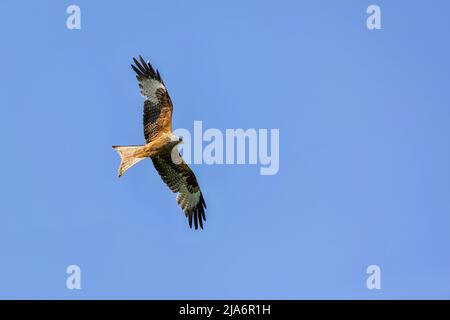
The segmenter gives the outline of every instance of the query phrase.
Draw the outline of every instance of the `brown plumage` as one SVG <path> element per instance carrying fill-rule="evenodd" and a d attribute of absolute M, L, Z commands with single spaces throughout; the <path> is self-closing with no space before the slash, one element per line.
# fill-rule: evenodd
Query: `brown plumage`
<path fill-rule="evenodd" d="M 140 55 L 139 60 L 132 58 L 135 65 L 131 65 L 136 74 L 141 94 L 145 96 L 143 122 L 146 144 L 141 146 L 113 146 L 118 152 L 122 160 L 119 170 L 119 177 L 133 165 L 146 158 L 150 158 L 163 181 L 174 193 L 178 193 L 177 202 L 187 216 L 191 229 L 194 221 L 195 230 L 200 226 L 203 230 L 203 221 L 206 220 L 205 214 L 206 204 L 194 173 L 181 157 L 176 146 L 183 141 L 172 133 L 172 118 L 173 106 L 169 95 L 158 70 L 153 69 L 150 63 L 146 62 Z"/>

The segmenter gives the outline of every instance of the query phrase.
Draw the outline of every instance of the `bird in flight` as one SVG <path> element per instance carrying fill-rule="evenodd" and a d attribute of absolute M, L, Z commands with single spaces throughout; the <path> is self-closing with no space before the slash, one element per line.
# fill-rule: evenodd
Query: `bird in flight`
<path fill-rule="evenodd" d="M 131 65 L 136 74 L 141 94 L 145 98 L 143 119 L 144 133 L 146 144 L 129 146 L 113 146 L 122 159 L 118 172 L 119 178 L 131 167 L 142 160 L 147 158 L 151 159 L 155 168 L 164 182 L 173 192 L 178 194 L 176 200 L 188 219 L 191 229 L 194 221 L 195 230 L 200 226 L 203 230 L 203 221 L 206 220 L 205 214 L 206 204 L 194 173 L 184 161 L 178 151 L 177 145 L 182 142 L 182 138 L 172 134 L 172 117 L 173 107 L 170 97 L 158 70 L 153 69 L 152 65 L 139 56 L 139 62 L 135 57 L 133 60 L 135 65 Z"/>

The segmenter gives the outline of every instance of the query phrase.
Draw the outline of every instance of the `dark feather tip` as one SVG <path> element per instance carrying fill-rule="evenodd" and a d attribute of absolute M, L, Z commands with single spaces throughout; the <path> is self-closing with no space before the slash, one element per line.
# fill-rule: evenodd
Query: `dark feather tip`
<path fill-rule="evenodd" d="M 189 220 L 189 225 L 191 229 L 192 227 L 192 214 L 190 213 L 188 214 Z"/>

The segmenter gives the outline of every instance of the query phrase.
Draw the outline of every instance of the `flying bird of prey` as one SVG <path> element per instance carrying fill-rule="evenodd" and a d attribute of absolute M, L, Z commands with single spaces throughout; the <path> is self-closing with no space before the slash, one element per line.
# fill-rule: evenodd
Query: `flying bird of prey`
<path fill-rule="evenodd" d="M 163 181 L 173 192 L 178 194 L 176 200 L 188 219 L 190 228 L 194 220 L 195 230 L 200 226 L 203 230 L 203 220 L 206 220 L 205 214 L 206 204 L 194 173 L 183 160 L 177 149 L 177 145 L 182 142 L 182 138 L 172 134 L 172 117 L 173 107 L 170 97 L 158 70 L 155 71 L 149 62 L 145 62 L 143 58 L 139 55 L 139 61 L 133 57 L 134 64 L 131 65 L 136 74 L 141 94 L 145 98 L 143 119 L 144 133 L 146 144 L 133 146 L 112 146 L 121 156 L 121 162 L 118 173 L 120 178 L 128 169 L 145 158 L 150 158 Z"/>

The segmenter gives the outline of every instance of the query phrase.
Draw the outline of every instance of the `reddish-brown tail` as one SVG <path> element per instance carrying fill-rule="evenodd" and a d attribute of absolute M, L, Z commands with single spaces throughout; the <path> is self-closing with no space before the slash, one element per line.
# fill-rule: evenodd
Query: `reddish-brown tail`
<path fill-rule="evenodd" d="M 134 155 L 136 151 L 143 147 L 142 145 L 140 146 L 113 146 L 113 148 L 117 151 L 121 158 L 121 163 L 118 172 L 118 176 L 120 177 L 131 167 L 137 163 L 146 158 L 142 158 L 136 157 Z"/>

